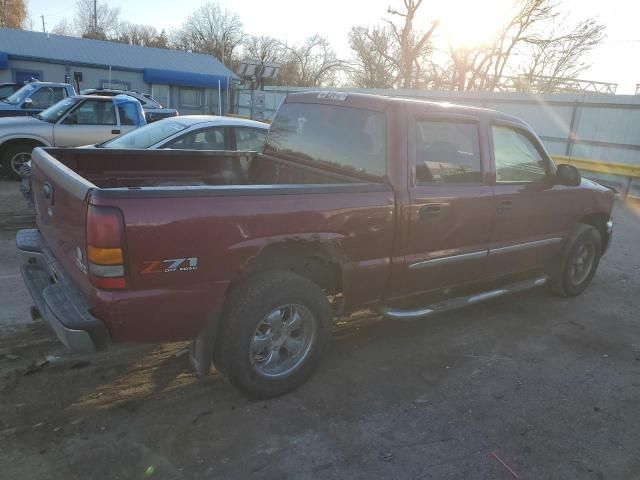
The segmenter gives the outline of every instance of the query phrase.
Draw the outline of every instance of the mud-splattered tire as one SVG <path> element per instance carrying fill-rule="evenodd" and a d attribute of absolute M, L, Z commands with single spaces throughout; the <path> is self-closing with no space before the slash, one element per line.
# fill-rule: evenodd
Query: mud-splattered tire
<path fill-rule="evenodd" d="M 232 291 L 225 308 L 214 352 L 214 365 L 234 387 L 253 398 L 267 398 L 277 396 L 294 390 L 306 381 L 316 368 L 329 337 L 332 318 L 331 307 L 322 289 L 310 280 L 294 273 L 282 271 L 268 271 L 252 275 Z"/>
<path fill-rule="evenodd" d="M 597 269 L 602 252 L 602 239 L 598 230 L 591 225 L 581 224 L 575 230 L 567 242 L 562 252 L 560 261 L 552 277 L 550 284 L 551 291 L 560 296 L 567 297 L 576 296 L 582 293 L 590 283 Z"/>

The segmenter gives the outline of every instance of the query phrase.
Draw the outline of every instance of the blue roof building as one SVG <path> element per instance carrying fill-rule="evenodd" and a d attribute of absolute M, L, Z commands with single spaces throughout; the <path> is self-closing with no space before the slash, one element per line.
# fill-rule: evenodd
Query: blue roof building
<path fill-rule="evenodd" d="M 238 77 L 216 58 L 211 55 L 129 45 L 114 42 L 70 37 L 44 33 L 0 28 L 0 82 L 23 82 L 35 78 L 46 81 L 74 83 L 77 90 L 88 88 L 113 88 L 151 93 L 164 106 L 178 109 L 182 114 L 205 113 L 217 113 L 220 101 L 224 112 L 229 84 Z"/>

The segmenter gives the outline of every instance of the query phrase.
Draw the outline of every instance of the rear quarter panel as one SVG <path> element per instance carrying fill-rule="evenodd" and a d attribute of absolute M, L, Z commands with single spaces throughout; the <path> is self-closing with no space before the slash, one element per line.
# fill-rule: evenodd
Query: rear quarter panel
<path fill-rule="evenodd" d="M 345 296 L 352 307 L 377 301 L 382 296 L 388 282 L 390 258 L 394 234 L 394 197 L 391 190 L 381 187 L 369 192 L 332 192 L 330 186 L 324 193 L 316 192 L 294 194 L 170 196 L 154 198 L 110 198 L 105 191 L 97 191 L 90 203 L 119 207 L 123 213 L 126 229 L 126 253 L 130 288 L 126 294 L 99 292 L 96 298 L 97 317 L 112 317 L 111 333 L 115 340 L 133 340 L 156 341 L 168 339 L 191 338 L 199 332 L 208 316 L 221 310 L 228 285 L 236 279 L 244 266 L 266 246 L 287 240 L 318 242 L 342 265 Z"/>

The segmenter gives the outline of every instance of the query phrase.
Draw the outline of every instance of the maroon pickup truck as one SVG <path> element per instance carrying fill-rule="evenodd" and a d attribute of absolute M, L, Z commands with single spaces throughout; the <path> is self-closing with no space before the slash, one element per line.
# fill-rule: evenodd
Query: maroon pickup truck
<path fill-rule="evenodd" d="M 33 186 L 38 228 L 17 233 L 23 275 L 41 315 L 66 345 L 75 350 L 92 350 L 113 342 L 162 342 L 192 339 L 192 360 L 200 374 L 207 374 L 212 364 L 234 385 L 252 397 L 269 397 L 292 390 L 311 376 L 330 335 L 333 317 L 359 309 L 373 309 L 392 319 L 414 319 L 547 283 L 562 296 L 578 295 L 588 286 L 611 239 L 613 192 L 581 177 L 575 167 L 554 164 L 531 128 L 516 118 L 485 109 L 358 94 L 305 93 L 290 95 L 279 109 L 269 132 L 264 152 L 135 151 L 64 149 L 35 149 L 33 156 Z"/>

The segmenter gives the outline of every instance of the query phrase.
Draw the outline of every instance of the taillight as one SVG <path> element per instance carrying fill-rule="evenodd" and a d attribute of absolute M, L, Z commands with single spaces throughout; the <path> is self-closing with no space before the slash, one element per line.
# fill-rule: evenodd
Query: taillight
<path fill-rule="evenodd" d="M 126 281 L 124 263 L 124 224 L 121 212 L 116 208 L 89 205 L 87 214 L 86 237 L 89 277 L 92 284 L 98 288 L 107 289 L 126 289 Z"/>

